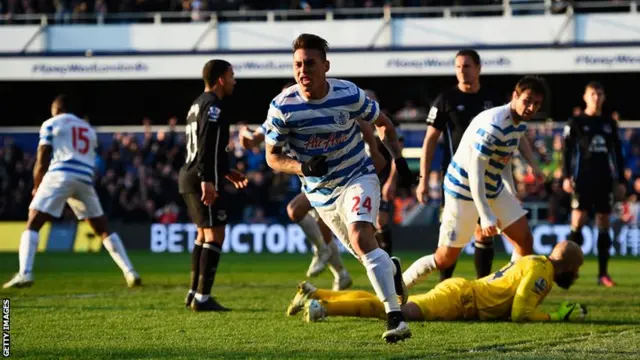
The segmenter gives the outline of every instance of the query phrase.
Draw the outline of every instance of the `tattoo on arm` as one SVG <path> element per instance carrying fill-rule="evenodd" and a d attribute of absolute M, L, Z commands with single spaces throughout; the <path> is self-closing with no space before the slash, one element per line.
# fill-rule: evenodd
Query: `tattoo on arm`
<path fill-rule="evenodd" d="M 298 175 L 302 175 L 302 164 L 298 161 L 287 156 L 282 153 L 282 147 L 274 146 L 267 143 L 266 146 L 266 156 L 267 164 L 273 169 L 282 172 Z"/>
<path fill-rule="evenodd" d="M 398 139 L 397 133 L 390 119 L 386 118 L 388 117 L 382 113 L 381 113 L 376 121 L 375 125 L 377 129 L 380 139 L 392 156 L 393 159 L 398 159 L 396 158 L 402 157 L 402 148 Z"/>

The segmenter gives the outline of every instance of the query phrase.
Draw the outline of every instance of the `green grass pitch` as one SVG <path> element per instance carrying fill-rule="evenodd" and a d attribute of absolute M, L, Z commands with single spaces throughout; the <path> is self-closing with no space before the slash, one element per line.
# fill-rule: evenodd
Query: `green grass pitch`
<path fill-rule="evenodd" d="M 288 358 L 297 359 L 325 358 L 330 359 L 434 358 L 517 359 L 640 359 L 640 260 L 613 258 L 610 272 L 619 285 L 611 290 L 596 286 L 596 259 L 587 259 L 576 285 L 568 292 L 556 287 L 542 305 L 543 310 L 554 310 L 562 301 L 569 299 L 585 303 L 590 311 L 586 323 L 517 324 L 506 322 L 483 323 L 439 322 L 412 324 L 413 339 L 394 345 L 385 344 L 380 338 L 385 323 L 374 319 L 332 318 L 323 323 L 305 324 L 300 317 L 285 317 L 284 312 L 305 272 L 309 255 L 248 255 L 224 254 L 214 288 L 215 294 L 221 303 L 234 309 L 229 313 L 193 313 L 182 307 L 190 265 L 189 254 L 166 254 L 130 253 L 131 258 L 143 278 L 144 287 L 136 289 L 126 289 L 121 273 L 104 251 L 98 254 L 37 254 L 35 267 L 36 283 L 31 289 L 0 290 L 0 298 L 11 298 L 11 319 L 10 328 L 12 357 L 46 359 L 156 359 Z M 354 288 L 371 290 L 361 264 L 347 255 L 343 256 L 354 278 Z M 0 254 L 0 280 L 7 280 L 17 268 L 17 254 Z M 472 258 L 464 257 L 459 261 L 455 276 L 474 277 Z M 312 282 L 321 287 L 330 287 L 332 278 L 328 270 Z M 424 292 L 433 287 L 437 279 L 437 275 L 413 289 L 414 293 Z M 422 254 L 416 253 L 401 254 L 405 267 Z M 494 262 L 494 270 L 507 261 L 503 256 Z"/>

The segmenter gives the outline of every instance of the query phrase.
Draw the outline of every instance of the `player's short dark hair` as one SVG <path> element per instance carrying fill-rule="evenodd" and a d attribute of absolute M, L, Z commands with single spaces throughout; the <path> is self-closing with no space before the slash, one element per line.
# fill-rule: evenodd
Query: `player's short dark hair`
<path fill-rule="evenodd" d="M 599 90 L 604 92 L 604 87 L 600 82 L 596 81 L 590 81 L 585 87 L 585 92 L 588 88 L 589 89 Z"/>
<path fill-rule="evenodd" d="M 532 93 L 542 96 L 545 99 L 547 92 L 546 86 L 543 79 L 537 76 L 525 76 L 519 80 L 515 87 L 515 92 L 519 95 L 527 90 L 531 90 Z"/>
<path fill-rule="evenodd" d="M 63 113 L 67 113 L 76 114 L 78 110 L 78 106 L 73 97 L 72 97 L 67 94 L 60 94 L 53 100 L 52 105 L 55 104 L 59 111 Z"/>
<path fill-rule="evenodd" d="M 456 58 L 462 56 L 470 57 L 472 59 L 476 66 L 482 65 L 481 64 L 481 60 L 480 56 L 477 51 L 476 51 L 472 49 L 460 49 L 456 55 Z"/>
<path fill-rule="evenodd" d="M 322 55 L 323 60 L 326 60 L 326 55 L 328 51 L 329 47 L 328 42 L 324 39 L 316 35 L 312 34 L 303 33 L 296 38 L 293 42 L 293 53 L 299 49 L 303 49 L 310 50 L 308 49 L 318 50 Z"/>
<path fill-rule="evenodd" d="M 207 62 L 204 66 L 202 72 L 203 79 L 205 83 L 208 87 L 214 86 L 219 78 L 223 76 L 229 69 L 232 65 L 230 63 L 224 60 L 220 59 L 215 59 Z"/>

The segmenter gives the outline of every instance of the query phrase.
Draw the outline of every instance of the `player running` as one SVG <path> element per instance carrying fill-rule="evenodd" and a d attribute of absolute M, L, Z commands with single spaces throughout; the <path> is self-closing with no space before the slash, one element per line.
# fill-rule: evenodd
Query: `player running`
<path fill-rule="evenodd" d="M 304 193 L 300 193 L 290 201 L 287 207 L 287 213 L 292 222 L 298 224 L 311 244 L 313 251 L 313 257 L 306 273 L 306 277 L 316 277 L 325 269 L 327 265 L 334 276 L 333 290 L 343 290 L 349 288 L 353 283 L 352 279 L 341 258 L 337 244 L 333 240 L 333 235 L 331 231 L 317 214 L 310 204 Z M 246 126 L 241 128 L 239 132 L 240 138 L 240 144 L 246 149 L 251 149 L 259 146 L 264 142 L 266 129 L 269 120 L 267 119 L 262 125 L 252 132 Z M 284 85 L 282 92 L 297 84 L 295 82 Z M 373 133 L 369 136 L 373 137 Z M 366 128 L 363 133 L 367 131 Z"/>
<path fill-rule="evenodd" d="M 223 181 L 227 180 L 237 188 L 245 188 L 248 182 L 242 174 L 229 168 L 229 159 L 226 149 L 229 142 L 229 123 L 226 116 L 222 116 L 221 103 L 224 97 L 231 95 L 236 84 L 232 66 L 227 61 L 216 59 L 208 62 L 204 65 L 202 73 L 205 86 L 204 91 L 193 103 L 188 113 L 186 129 L 186 141 L 187 153 L 185 161 L 179 173 L 179 191 L 185 202 L 190 218 L 197 227 L 197 235 L 192 253 L 190 289 L 185 300 L 185 305 L 195 311 L 230 311 L 219 303 L 210 295 L 215 278 L 223 246 L 229 201 L 229 195 L 224 190 Z"/>
<path fill-rule="evenodd" d="M 569 241 L 563 241 L 555 246 L 549 257 L 544 256 L 530 255 L 515 262 L 511 262 L 498 271 L 483 278 L 469 281 L 459 277 L 446 280 L 427 293 L 409 297 L 408 303 L 402 306 L 402 311 L 407 321 L 500 320 L 510 320 L 515 322 L 574 321 L 583 320 L 587 313 L 586 307 L 577 303 L 564 302 L 556 312 L 548 313 L 539 310 L 538 306 L 551 291 L 553 282 L 564 289 L 568 289 L 578 277 L 578 272 L 583 262 L 583 255 L 579 246 Z M 318 321 L 330 316 L 346 316 L 372 318 L 384 318 L 384 308 L 379 300 L 371 293 L 364 291 L 335 291 L 318 289 L 306 282 L 301 284 L 292 304 L 301 308 L 304 303 L 304 319 L 309 322 Z"/>
<path fill-rule="evenodd" d="M 431 165 L 436 149 L 439 137 L 444 133 L 444 155 L 441 166 L 441 171 L 443 179 L 454 155 L 457 150 L 463 135 L 473 118 L 483 111 L 505 103 L 496 94 L 480 84 L 481 60 L 479 54 L 473 49 L 462 49 L 455 56 L 455 70 L 458 84 L 440 94 L 433 103 L 426 120 L 428 125 L 422 151 L 420 170 L 420 179 L 416 191 L 417 200 L 424 205 L 427 205 L 429 187 L 428 182 Z M 495 237 L 482 237 L 479 221 L 474 232 L 475 243 L 474 262 L 478 279 L 491 273 L 494 254 L 493 244 Z M 526 137 L 522 137 L 519 149 L 536 174 L 543 174 L 534 159 L 529 142 Z M 455 269 L 456 261 L 452 266 L 440 271 L 440 281 L 451 278 Z M 443 193 L 441 205 L 443 208 L 445 197 Z"/>
<path fill-rule="evenodd" d="M 462 249 L 473 236 L 476 225 L 476 219 L 480 218 L 481 231 L 482 237 L 492 237 L 502 232 L 514 246 L 512 261 L 533 253 L 533 240 L 526 216 L 526 212 L 516 197 L 511 170 L 511 158 L 527 128 L 526 122 L 534 116 L 541 106 L 546 91 L 542 81 L 535 77 L 528 76 L 521 79 L 516 86 L 510 103 L 482 112 L 471 121 L 449 166 L 444 181 L 445 201 L 439 233 L 439 243 L 435 254 L 420 258 L 409 267 L 403 275 L 406 286 L 411 287 L 435 270 L 449 268 L 457 259 Z M 507 185 L 513 191 L 503 191 Z"/>
<path fill-rule="evenodd" d="M 373 225 L 379 208 L 380 196 L 380 185 L 371 158 L 366 155 L 364 142 L 356 119 L 361 119 L 376 126 L 382 140 L 393 156 L 401 181 L 411 182 L 411 174 L 405 159 L 401 156 L 400 146 L 392 122 L 384 115 L 379 112 L 378 104 L 366 97 L 365 93 L 353 83 L 342 80 L 325 78 L 330 65 L 326 59 L 327 41 L 315 35 L 302 34 L 293 43 L 293 70 L 298 85 L 276 96 L 270 105 L 266 135 L 266 156 L 268 165 L 275 170 L 301 176 L 304 191 L 311 205 L 338 238 L 364 265 L 370 280 L 387 313 L 388 329 L 382 336 L 388 342 L 395 342 L 410 337 L 411 333 L 400 310 L 397 295 L 404 296 L 399 259 L 391 260 L 386 252 L 379 248 L 375 238 Z M 290 147 L 295 159 L 283 154 L 282 149 L 286 144 Z"/>
<path fill-rule="evenodd" d="M 584 113 L 570 120 L 565 128 L 564 171 L 565 179 L 563 183 L 563 189 L 572 196 L 571 232 L 568 238 L 579 244 L 583 245 L 582 229 L 588 218 L 588 213 L 593 206 L 595 210 L 595 222 L 599 232 L 597 240 L 599 270 L 598 284 L 607 287 L 616 286 L 608 272 L 609 251 L 613 243 L 609 235 L 610 215 L 614 200 L 614 181 L 618 182 L 616 191 L 619 197 L 624 197 L 626 189 L 624 182 L 624 161 L 616 121 L 609 116 L 603 116 L 602 110 L 605 99 L 604 87 L 599 83 L 591 82 L 585 88 L 583 98 L 586 104 Z M 611 171 L 611 162 L 616 170 Z"/>
<path fill-rule="evenodd" d="M 21 235 L 19 250 L 19 272 L 8 282 L 2 288 L 27 287 L 34 283 L 33 270 L 34 257 L 38 247 L 40 229 L 48 221 L 61 216 L 64 207 L 67 203 L 79 220 L 86 219 L 96 234 L 102 238 L 103 245 L 124 274 L 127 285 L 132 287 L 141 285 L 141 279 L 131 263 L 121 239 L 117 233 L 109 233 L 107 220 L 102 208 L 93 183 L 97 141 L 96 132 L 87 122 L 73 114 L 76 110 L 70 98 L 65 95 L 58 95 L 51 105 L 52 117 L 42 124 L 34 169 L 34 188 L 32 192 L 34 197 L 30 205 L 26 229 Z"/>

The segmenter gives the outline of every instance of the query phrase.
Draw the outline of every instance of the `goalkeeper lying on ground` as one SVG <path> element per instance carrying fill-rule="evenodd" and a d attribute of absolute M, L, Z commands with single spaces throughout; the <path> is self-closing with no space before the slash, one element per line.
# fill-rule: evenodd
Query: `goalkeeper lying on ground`
<path fill-rule="evenodd" d="M 412 321 L 449 320 L 484 320 L 547 321 L 582 320 L 586 314 L 586 307 L 576 303 L 563 303 L 558 311 L 551 313 L 542 312 L 536 308 L 552 288 L 552 282 L 565 289 L 569 288 L 578 276 L 578 271 L 584 260 L 581 249 L 575 242 L 563 241 L 555 246 L 549 257 L 534 255 L 526 256 L 514 263 L 510 263 L 498 271 L 483 278 L 471 281 L 460 278 L 454 278 L 443 281 L 426 294 L 410 296 L 407 303 L 401 307 L 405 319 Z M 374 294 L 364 291 L 335 291 L 319 289 L 304 281 L 299 288 L 287 311 L 287 315 L 293 315 L 304 308 L 305 319 L 310 322 L 320 320 L 328 316 L 348 316 L 386 319 L 384 306 Z"/>

